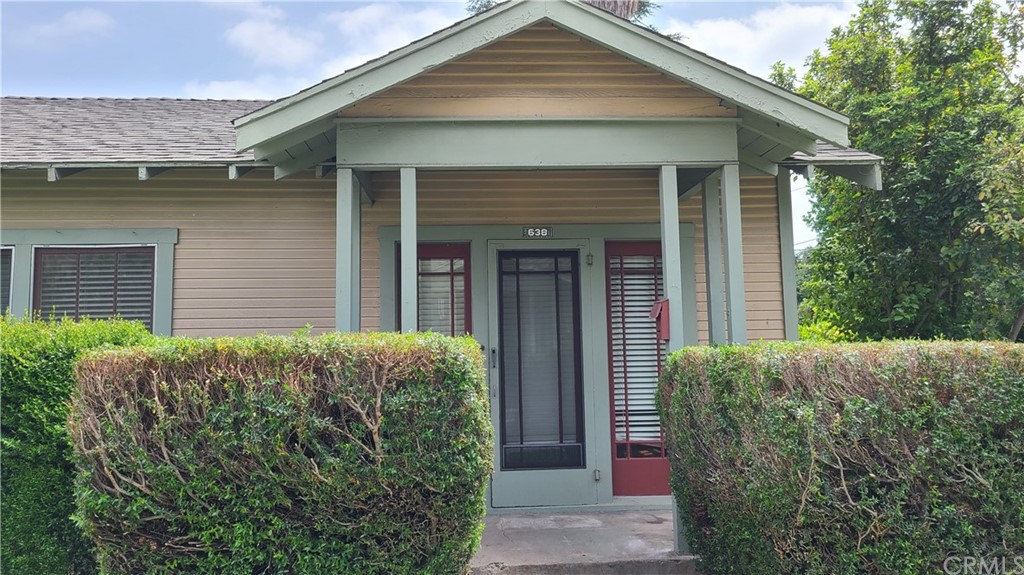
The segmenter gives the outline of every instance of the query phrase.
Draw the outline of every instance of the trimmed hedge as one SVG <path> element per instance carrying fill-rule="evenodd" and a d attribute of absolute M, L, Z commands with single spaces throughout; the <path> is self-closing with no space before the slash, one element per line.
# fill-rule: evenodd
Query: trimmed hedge
<path fill-rule="evenodd" d="M 141 324 L 122 321 L 23 321 L 4 314 L 0 319 L 0 395 L 0 444 L 2 448 L 2 472 L 0 478 L 0 572 L 26 575 L 87 574 L 96 572 L 95 549 L 71 519 L 74 508 L 73 481 L 75 473 L 70 459 L 71 448 L 66 429 L 67 404 L 75 384 L 72 372 L 73 362 L 84 350 L 110 345 L 140 344 L 153 338 Z"/>
<path fill-rule="evenodd" d="M 689 348 L 672 356 L 661 383 L 659 402 L 671 457 L 672 483 L 690 543 L 702 558 L 701 569 L 712 574 L 900 574 L 941 573 L 947 557 L 1003 558 L 1010 566 L 1024 551 L 1024 345 L 940 342 L 890 342 L 834 345 L 785 344 Z"/>
<path fill-rule="evenodd" d="M 431 334 L 333 334 L 317 337 L 164 340 L 160 346 L 94 354 L 77 363 L 80 390 L 74 400 L 69 421 L 81 474 L 77 486 L 79 517 L 99 549 L 101 564 L 110 573 L 351 573 L 355 574 L 458 573 L 465 571 L 481 539 L 486 481 L 491 471 L 492 442 L 482 355 L 472 338 L 455 339 Z"/>

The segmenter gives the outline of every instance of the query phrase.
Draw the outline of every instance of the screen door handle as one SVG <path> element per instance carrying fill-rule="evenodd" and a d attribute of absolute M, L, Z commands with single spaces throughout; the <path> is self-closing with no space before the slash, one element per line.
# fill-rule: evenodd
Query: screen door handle
<path fill-rule="evenodd" d="M 497 368 L 497 353 L 496 348 L 491 347 L 491 367 L 493 368 Z"/>

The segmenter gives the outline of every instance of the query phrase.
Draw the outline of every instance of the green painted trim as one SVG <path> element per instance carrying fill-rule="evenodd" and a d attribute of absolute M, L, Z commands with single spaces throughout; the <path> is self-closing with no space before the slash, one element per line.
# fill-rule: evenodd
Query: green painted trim
<path fill-rule="evenodd" d="M 326 138 L 325 140 L 314 146 L 305 145 L 306 151 L 300 155 L 295 156 L 294 159 L 279 163 L 274 168 L 274 179 L 278 180 L 311 168 L 333 157 L 337 154 L 337 145 L 335 141 Z"/>
<path fill-rule="evenodd" d="M 34 247 L 80 246 L 155 245 L 153 332 L 158 335 L 172 335 L 172 324 L 174 247 L 178 240 L 178 230 L 173 228 L 140 229 L 7 229 L 0 231 L 0 244 L 14 247 L 12 277 L 11 310 L 13 315 L 25 317 L 31 314 Z"/>
<path fill-rule="evenodd" d="M 870 189 L 877 191 L 881 191 L 883 187 L 881 168 L 879 162 L 858 164 L 850 163 L 843 164 L 815 163 L 811 162 L 815 167 L 827 173 L 852 181 Z"/>
<path fill-rule="evenodd" d="M 679 219 L 678 187 L 676 166 L 667 165 L 660 168 L 659 175 L 659 189 L 661 224 L 662 257 L 664 264 L 663 292 L 669 301 L 669 328 L 670 338 L 667 351 L 671 353 L 680 349 L 686 345 L 684 332 L 682 296 L 684 292 L 682 280 L 682 259 L 678 226 L 674 225 Z"/>
<path fill-rule="evenodd" d="M 336 330 L 342 331 L 356 332 L 360 330 L 361 242 L 361 204 L 356 180 L 351 169 L 339 169 L 337 174 L 336 195 Z"/>
<path fill-rule="evenodd" d="M 639 119 L 626 121 L 577 122 L 571 121 L 530 122 L 508 121 L 478 121 L 454 123 L 417 122 L 364 124 L 339 123 L 338 164 L 358 168 L 391 168 L 412 165 L 432 168 L 585 167 L 640 166 L 650 167 L 668 164 L 679 166 L 715 166 L 737 160 L 736 130 L 733 121 L 668 123 Z"/>
<path fill-rule="evenodd" d="M 417 216 L 417 193 L 416 170 L 412 168 L 401 168 L 400 173 L 400 205 L 402 273 L 401 298 L 401 331 L 407 332 L 416 331 L 418 326 L 418 309 Z"/>
<path fill-rule="evenodd" d="M 729 337 L 729 343 L 743 344 L 747 342 L 742 232 L 739 167 L 733 163 L 722 167 L 721 184 L 721 196 L 723 219 L 724 254 L 726 292 L 726 312 Z"/>
<path fill-rule="evenodd" d="M 742 128 L 776 141 L 785 146 L 812 156 L 817 153 L 817 139 L 786 126 L 776 121 L 744 109 L 739 109 L 738 114 L 742 122 Z"/>
<path fill-rule="evenodd" d="M 722 229 L 720 192 L 721 176 L 720 172 L 716 172 L 705 180 L 702 202 L 702 214 L 704 226 L 704 251 L 706 267 L 705 279 L 707 299 L 707 316 L 710 342 L 714 344 L 725 344 L 727 340 L 724 311 Z"/>
<path fill-rule="evenodd" d="M 278 138 L 282 142 L 269 145 L 274 149 L 282 149 L 299 142 L 291 132 L 299 130 L 306 134 L 330 130 L 329 122 L 337 111 L 396 85 L 545 19 L 634 60 L 710 92 L 762 115 L 765 119 L 785 123 L 802 132 L 844 145 L 848 142 L 846 117 L 703 54 L 600 10 L 574 0 L 562 1 L 527 0 L 502 5 L 411 44 L 392 53 L 235 120 L 238 151 L 265 145 Z"/>
<path fill-rule="evenodd" d="M 755 169 L 762 174 L 774 176 L 778 175 L 778 165 L 767 159 L 743 149 L 738 151 L 738 158 L 740 162 Z"/>
<path fill-rule="evenodd" d="M 791 192 L 791 172 L 787 169 L 781 168 L 777 178 L 778 205 L 780 240 L 782 285 L 783 293 L 785 336 L 787 340 L 795 341 L 799 339 L 798 326 L 798 308 L 796 282 L 796 264 L 794 238 L 794 228 Z"/>

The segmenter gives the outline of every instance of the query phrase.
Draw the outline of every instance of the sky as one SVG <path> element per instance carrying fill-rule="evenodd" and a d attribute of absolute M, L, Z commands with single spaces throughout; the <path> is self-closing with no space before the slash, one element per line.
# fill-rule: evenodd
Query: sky
<path fill-rule="evenodd" d="M 56 2 L 3 0 L 0 4 L 0 92 L 6 96 L 230 98 L 269 99 L 284 97 L 467 17 L 464 2 L 419 1 L 415 2 L 271 2 L 249 1 L 203 2 Z M 660 0 L 661 7 L 649 21 L 661 32 L 681 34 L 683 43 L 764 78 L 777 59 L 801 70 L 808 54 L 823 45 L 831 30 L 848 22 L 855 12 L 855 2 L 687 1 Z M 814 234 L 801 219 L 809 207 L 801 182 L 794 187 L 795 235 L 798 248 L 813 244 Z"/>

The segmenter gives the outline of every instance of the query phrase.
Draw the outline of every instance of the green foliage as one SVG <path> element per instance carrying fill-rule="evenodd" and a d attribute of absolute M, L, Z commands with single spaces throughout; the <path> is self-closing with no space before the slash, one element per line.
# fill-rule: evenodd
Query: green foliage
<path fill-rule="evenodd" d="M 0 319 L 0 381 L 0 445 L 2 449 L 2 477 L 0 481 L 0 513 L 3 519 L 0 529 L 0 571 L 27 575 L 76 574 L 94 573 L 96 569 L 94 548 L 71 519 L 74 508 L 73 484 L 74 470 L 66 427 L 67 403 L 74 387 L 72 364 L 85 350 L 100 347 L 143 343 L 153 338 L 141 324 L 121 321 L 22 321 L 5 314 Z"/>
<path fill-rule="evenodd" d="M 852 23 L 832 33 L 826 51 L 813 53 L 800 92 L 851 117 L 851 144 L 885 157 L 883 191 L 875 192 L 837 178 L 816 175 L 810 188 L 814 206 L 812 225 L 821 233 L 818 245 L 808 259 L 810 274 L 803 290 L 809 309 L 826 311 L 860 338 L 913 337 L 986 338 L 1006 335 L 1017 311 L 1024 309 L 1024 286 L 1024 266 L 1008 264 L 1022 244 L 982 230 L 993 225 L 994 204 L 1020 206 L 1019 186 L 1003 186 L 1016 162 L 997 160 L 1020 150 L 1024 131 L 1012 114 L 1021 107 L 1021 87 L 1014 74 L 1024 13 L 1012 2 L 1003 13 L 992 1 L 865 0 Z M 995 152 L 994 135 L 1008 146 Z"/>
<path fill-rule="evenodd" d="M 79 520 L 98 547 L 101 564 L 108 573 L 198 573 L 217 574 L 290 573 L 387 574 L 464 572 L 479 543 L 485 509 L 484 489 L 491 470 L 492 441 L 481 352 L 472 338 L 453 339 L 431 334 L 332 334 L 319 337 L 266 337 L 207 340 L 166 339 L 159 346 L 107 352 L 86 357 L 76 365 L 81 389 L 74 399 L 69 422 L 80 472 L 77 487 Z"/>
<path fill-rule="evenodd" d="M 905 574 L 941 573 L 947 556 L 1006 558 L 1009 564 L 1024 553 L 1024 407 L 1024 345 L 899 341 L 868 344 L 782 344 L 688 348 L 671 357 L 661 383 L 658 400 L 670 453 L 671 480 L 688 537 L 706 573 L 822 575 Z"/>

